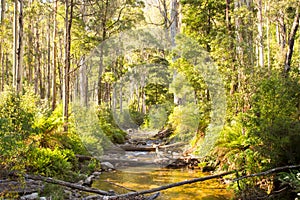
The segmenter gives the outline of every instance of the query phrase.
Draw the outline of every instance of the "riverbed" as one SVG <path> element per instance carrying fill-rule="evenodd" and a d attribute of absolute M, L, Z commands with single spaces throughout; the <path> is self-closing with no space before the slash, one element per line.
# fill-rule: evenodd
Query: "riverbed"
<path fill-rule="evenodd" d="M 210 175 L 209 173 L 204 173 L 199 170 L 185 169 L 168 169 L 164 168 L 142 167 L 128 167 L 110 172 L 106 172 L 101 174 L 99 179 L 94 181 L 93 187 L 103 190 L 114 190 L 117 194 L 130 192 L 127 189 L 132 189 L 138 191 L 149 189 L 157 187 L 171 183 L 188 180 L 205 176 Z M 203 182 L 199 182 L 168 189 L 163 191 L 158 199 L 163 200 L 183 200 L 187 199 L 194 200 L 220 200 L 229 199 L 233 196 L 233 192 L 227 189 L 226 190 L 226 185 L 222 183 L 220 179 L 214 179 Z M 121 187 L 125 187 L 126 189 Z"/>

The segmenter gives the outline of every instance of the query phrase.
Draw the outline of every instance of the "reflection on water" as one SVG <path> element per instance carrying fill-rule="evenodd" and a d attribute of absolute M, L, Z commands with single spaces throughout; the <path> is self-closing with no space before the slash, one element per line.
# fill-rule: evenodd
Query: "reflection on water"
<path fill-rule="evenodd" d="M 132 167 L 125 170 L 107 173 L 103 173 L 98 180 L 96 180 L 92 186 L 104 190 L 108 190 L 112 189 L 118 193 L 126 193 L 130 191 L 114 185 L 112 183 L 118 184 L 130 189 L 133 189 L 139 191 L 153 188 L 168 184 L 191 179 L 205 176 L 209 175 L 209 174 L 194 170 L 184 169 L 158 169 L 134 168 Z M 168 189 L 168 190 L 161 191 L 161 196 L 157 199 L 164 200 L 181 200 L 185 199 L 196 200 L 214 200 L 229 199 L 233 196 L 232 191 L 226 190 L 226 186 L 220 183 L 220 180 L 217 179 L 207 180 L 207 181 L 190 184 Z"/>

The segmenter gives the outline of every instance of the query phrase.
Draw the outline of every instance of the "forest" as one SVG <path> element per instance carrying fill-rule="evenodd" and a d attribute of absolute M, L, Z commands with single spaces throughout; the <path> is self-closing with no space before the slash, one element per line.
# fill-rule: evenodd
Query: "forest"
<path fill-rule="evenodd" d="M 183 152 L 198 159 L 197 168 L 212 167 L 214 173 L 237 171 L 224 179 L 237 180 L 226 186 L 234 192 L 233 199 L 300 199 L 300 110 L 300 34 L 299 30 L 300 10 L 300 0 L 1 0 L 0 21 L 0 199 L 18 199 L 21 193 L 8 191 L 2 183 L 12 178 L 22 182 L 26 176 L 41 176 L 74 183 L 101 169 L 101 160 L 96 159 L 112 151 L 111 146 L 128 144 L 130 134 L 154 131 L 163 136 L 164 145 L 176 145 L 184 142 Z M 42 195 L 51 196 L 55 199 L 68 199 L 59 185 L 46 184 Z M 261 173 L 275 168 L 272 173 Z"/>

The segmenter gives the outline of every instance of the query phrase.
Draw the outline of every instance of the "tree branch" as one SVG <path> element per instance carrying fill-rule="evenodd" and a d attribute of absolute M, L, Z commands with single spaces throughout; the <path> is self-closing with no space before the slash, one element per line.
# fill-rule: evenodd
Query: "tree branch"
<path fill-rule="evenodd" d="M 269 170 L 253 174 L 243 176 L 233 179 L 233 181 L 237 181 L 247 178 L 251 177 L 262 176 L 270 174 L 277 172 L 283 171 L 289 169 L 295 169 L 300 168 L 300 165 L 293 165 L 291 166 L 286 166 L 274 168 Z"/>
<path fill-rule="evenodd" d="M 74 189 L 78 189 L 79 190 L 93 193 L 103 195 L 107 195 L 105 196 L 111 195 L 110 193 L 105 191 L 93 188 L 87 187 L 72 183 L 64 181 L 51 178 L 47 177 L 31 175 L 25 175 L 26 178 L 34 180 L 38 180 L 43 181 L 49 183 L 61 185 L 67 187 Z"/>

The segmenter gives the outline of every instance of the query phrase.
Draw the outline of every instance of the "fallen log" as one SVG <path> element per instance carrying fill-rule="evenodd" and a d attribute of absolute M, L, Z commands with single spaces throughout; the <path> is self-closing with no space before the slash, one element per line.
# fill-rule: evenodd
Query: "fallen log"
<path fill-rule="evenodd" d="M 24 181 L 10 180 L 0 180 L 0 194 L 11 193 L 11 192 L 20 194 L 21 195 L 29 194 L 42 191 L 44 188 L 44 187 L 41 181 L 29 180 Z"/>
<path fill-rule="evenodd" d="M 176 143 L 165 145 L 157 145 L 151 146 L 139 145 L 135 145 L 129 144 L 119 145 L 119 147 L 125 151 L 157 151 L 159 149 L 165 149 L 175 147 L 183 146 L 185 144 L 182 142 L 178 142 Z"/>
<path fill-rule="evenodd" d="M 156 149 L 155 147 L 149 146 L 142 146 L 134 145 L 126 144 L 124 145 L 119 145 L 119 147 L 123 149 L 125 151 L 155 151 Z"/>
<path fill-rule="evenodd" d="M 93 157 L 92 156 L 84 155 L 77 154 L 75 155 L 79 162 L 89 161 L 93 159 Z"/>
<path fill-rule="evenodd" d="M 176 142 L 176 143 L 165 145 L 158 146 L 159 149 L 162 149 L 174 147 L 184 146 L 186 144 L 182 142 Z"/>
<path fill-rule="evenodd" d="M 38 175 L 39 176 L 33 175 L 28 175 L 28 174 L 24 176 L 28 179 L 43 181 L 49 183 L 56 184 L 67 187 L 73 189 L 77 189 L 82 191 L 89 192 L 102 195 L 110 195 L 110 193 L 105 191 L 89 187 L 84 186 L 77 184 L 64 181 L 51 178 Z"/>
<path fill-rule="evenodd" d="M 168 128 L 166 129 L 164 129 L 160 131 L 155 135 L 154 134 L 154 138 L 163 139 L 168 138 L 172 133 L 173 132 L 172 129 Z"/>

